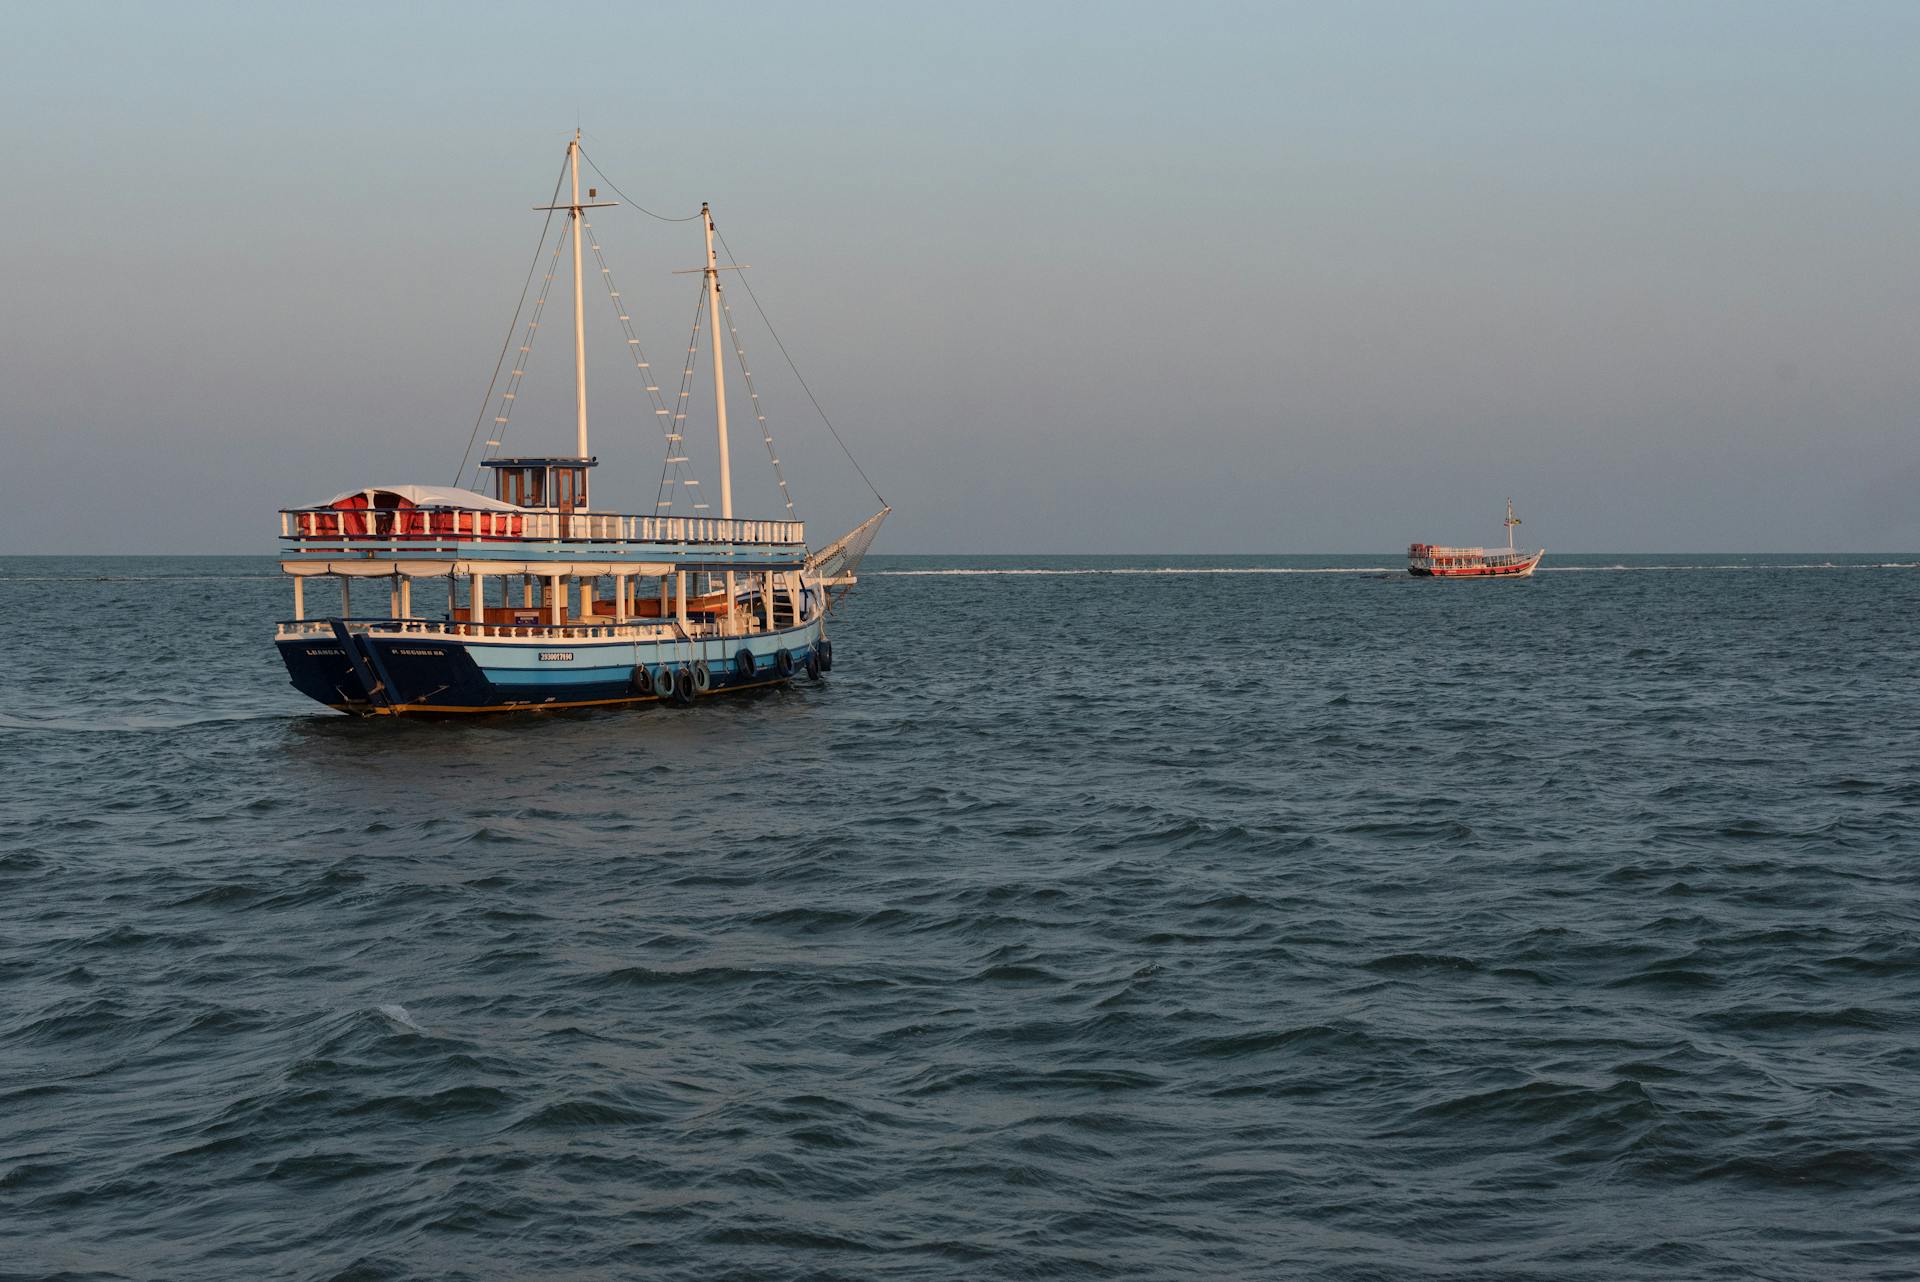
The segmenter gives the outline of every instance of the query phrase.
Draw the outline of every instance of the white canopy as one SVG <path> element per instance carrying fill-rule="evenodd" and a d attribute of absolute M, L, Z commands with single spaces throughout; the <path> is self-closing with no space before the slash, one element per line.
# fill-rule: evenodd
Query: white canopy
<path fill-rule="evenodd" d="M 380 494 L 393 494 L 418 507 L 445 507 L 486 510 L 523 511 L 520 507 L 468 489 L 445 486 L 401 484 L 370 486 L 340 494 L 313 507 L 330 507 L 344 500 L 364 495 L 370 497 Z"/>

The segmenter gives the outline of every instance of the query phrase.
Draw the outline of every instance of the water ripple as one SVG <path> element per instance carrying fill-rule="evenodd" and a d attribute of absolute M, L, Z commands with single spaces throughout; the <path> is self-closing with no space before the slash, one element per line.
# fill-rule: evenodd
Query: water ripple
<path fill-rule="evenodd" d="M 362 724 L 313 710 L 285 687 L 260 625 L 284 611 L 269 561 L 0 562 L 0 606 L 21 688 L 0 737 L 0 1276 L 30 1278 L 1012 1278 L 1889 1279 L 1913 1274 L 1920 1155 L 1920 704 L 1909 639 L 1920 591 L 1910 558 L 1571 558 L 1526 584 L 1414 584 L 1380 557 L 882 562 L 849 605 L 829 682 L 665 716 L 635 713 L 424 726 Z M 71 645 L 70 612 L 119 608 L 137 591 L 142 621 L 98 648 Z"/>

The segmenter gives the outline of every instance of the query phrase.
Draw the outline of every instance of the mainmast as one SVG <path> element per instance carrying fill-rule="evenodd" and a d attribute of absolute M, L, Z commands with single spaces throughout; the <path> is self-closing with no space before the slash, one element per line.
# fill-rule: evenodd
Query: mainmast
<path fill-rule="evenodd" d="M 573 243 L 573 290 L 576 388 L 576 455 L 583 460 L 589 456 L 584 329 L 583 253 L 584 209 L 612 206 L 616 201 L 597 201 L 597 189 L 589 188 L 587 202 L 580 199 L 580 133 L 577 129 L 568 146 L 568 162 L 571 180 L 571 199 L 569 204 L 534 207 L 537 210 L 567 211 Z"/>
<path fill-rule="evenodd" d="M 588 457 L 588 421 L 586 391 L 586 370 L 584 346 L 584 306 L 582 264 L 582 244 L 583 214 L 580 198 L 579 158 L 580 154 L 580 133 L 578 128 L 568 147 L 571 174 L 571 204 L 569 214 L 572 224 L 573 289 L 576 380 L 576 455 L 583 459 Z"/>
<path fill-rule="evenodd" d="M 721 305 L 717 262 L 714 245 L 715 231 L 708 203 L 703 202 L 701 213 L 705 229 L 707 260 L 705 269 L 711 337 L 712 366 L 717 422 L 721 517 L 730 519 L 733 515 L 722 339 L 723 315 Z"/>
<path fill-rule="evenodd" d="M 1521 523 L 1519 519 L 1515 517 L 1511 497 L 1507 501 L 1507 509 L 1505 523 L 1509 539 L 1509 550 L 1511 554 L 1515 549 L 1514 527 Z"/>

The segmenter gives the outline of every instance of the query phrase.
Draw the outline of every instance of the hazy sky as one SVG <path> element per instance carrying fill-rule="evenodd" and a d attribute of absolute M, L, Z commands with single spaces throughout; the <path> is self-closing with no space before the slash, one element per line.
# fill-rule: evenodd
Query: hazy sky
<path fill-rule="evenodd" d="M 897 552 L 1393 551 L 1416 539 L 1493 542 L 1509 494 L 1531 540 L 1565 551 L 1920 549 L 1920 5 L 1909 3 L 1523 3 L 674 5 L 8 4 L 0 68 L 3 552 L 271 552 L 276 508 L 379 482 L 450 482 L 498 353 L 571 129 L 628 195 L 672 215 L 708 200 L 801 369 L 897 512 L 879 550 Z M 595 222 L 648 351 L 673 385 L 695 299 L 699 231 L 614 209 Z M 649 509 L 662 448 L 604 296 L 588 295 L 598 507 Z M 803 515 L 826 537 L 872 508 L 755 319 L 741 327 Z M 556 293 L 509 441 L 523 449 L 571 449 L 568 301 Z M 734 447 L 742 514 L 775 512 L 764 449 L 750 435 Z"/>

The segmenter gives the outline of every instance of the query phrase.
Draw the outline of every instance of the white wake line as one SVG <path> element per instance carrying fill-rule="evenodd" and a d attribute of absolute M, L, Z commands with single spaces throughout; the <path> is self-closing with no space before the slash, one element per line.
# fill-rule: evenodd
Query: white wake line
<path fill-rule="evenodd" d="M 1302 568 L 1280 567 L 1137 567 L 1055 569 L 1039 568 L 890 570 L 874 570 L 867 573 L 876 576 L 905 577 L 976 576 L 1088 576 L 1111 575 L 1196 575 L 1369 574 L 1395 573 L 1395 567 L 1351 567 Z"/>
<path fill-rule="evenodd" d="M 1920 568 L 1920 562 L 1839 563 L 1824 562 L 1820 563 L 1786 563 L 1630 566 L 1617 564 L 1608 566 L 1540 566 L 1537 573 L 1628 572 L 1664 571 L 1669 572 L 1738 572 L 1771 571 L 1910 569 Z"/>
<path fill-rule="evenodd" d="M 1369 567 L 1148 567 L 1082 568 L 973 568 L 866 571 L 872 577 L 1007 577 L 1030 576 L 1061 577 L 1135 575 L 1360 575 L 1405 574 L 1405 567 L 1373 566 Z M 1826 563 L 1796 563 L 1673 565 L 1541 566 L 1536 573 L 1727 572 L 1900 569 L 1920 569 L 1918 562 L 1891 562 L 1846 564 Z"/>
<path fill-rule="evenodd" d="M 0 712 L 0 733 L 16 732 L 99 733 L 123 734 L 182 730 L 200 726 L 244 721 L 294 719 L 301 717 L 299 712 L 277 711 L 244 712 L 238 711 L 232 713 L 203 715 L 189 717 L 135 716 L 120 718 L 89 718 L 75 715 L 36 717 L 24 717 Z"/>
<path fill-rule="evenodd" d="M 0 574 L 0 584 L 15 583 L 140 583 L 152 582 L 185 583 L 263 581 L 279 580 L 282 576 L 278 573 L 266 574 L 204 575 L 168 575 L 126 576 L 86 574 L 29 576 Z"/>

